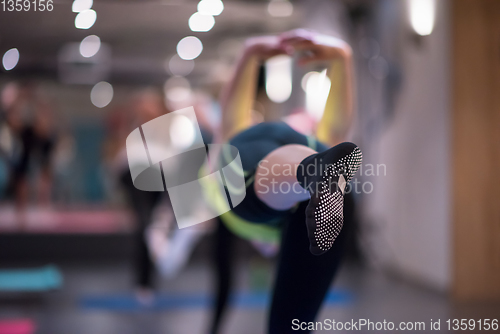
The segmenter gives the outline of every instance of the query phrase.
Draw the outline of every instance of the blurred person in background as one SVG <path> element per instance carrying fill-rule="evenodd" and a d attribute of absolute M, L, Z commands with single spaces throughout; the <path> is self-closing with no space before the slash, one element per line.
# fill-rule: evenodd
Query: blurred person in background
<path fill-rule="evenodd" d="M 9 125 L 7 118 L 7 112 L 10 108 L 17 98 L 18 90 L 18 86 L 15 82 L 11 82 L 4 86 L 1 92 L 0 102 L 0 195 L 3 200 L 7 194 L 10 178 L 13 171 L 14 162 L 19 153 L 20 145 L 11 128 Z"/>
<path fill-rule="evenodd" d="M 46 97 L 42 95 L 33 81 L 27 81 L 20 84 L 13 94 L 13 100 L 5 111 L 6 123 L 20 144 L 20 154 L 13 162 L 11 184 L 18 212 L 18 221 L 21 227 L 25 225 L 25 212 L 30 196 L 30 183 L 29 176 L 34 167 L 39 168 L 36 180 L 36 197 L 38 205 L 47 206 L 51 203 L 52 179 L 52 166 L 51 161 L 53 149 L 57 138 L 53 107 Z"/>
<path fill-rule="evenodd" d="M 209 221 L 202 224 L 198 224 L 181 229 L 175 228 L 176 222 L 171 203 L 167 195 L 155 211 L 153 220 L 146 232 L 146 238 L 151 257 L 155 263 L 157 269 L 163 277 L 174 278 L 187 263 L 192 252 L 203 236 L 212 231 L 213 222 Z M 212 144 L 214 133 L 214 129 L 218 124 L 218 118 L 215 114 L 211 96 L 201 91 L 190 92 L 190 97 L 181 102 L 171 103 L 167 100 L 168 109 L 173 110 L 181 109 L 192 105 L 195 111 L 196 117 L 205 145 Z M 201 166 L 195 166 L 190 162 L 182 163 L 179 164 L 185 168 L 189 168 L 197 171 Z M 196 216 L 199 212 L 192 212 L 192 216 Z"/>
<path fill-rule="evenodd" d="M 136 293 L 138 300 L 147 304 L 153 301 L 154 293 L 153 274 L 155 267 L 163 277 L 173 278 L 180 271 L 187 262 L 192 251 L 197 243 L 210 229 L 210 225 L 194 226 L 183 229 L 174 228 L 176 223 L 171 204 L 167 192 L 151 192 L 139 190 L 134 186 L 130 174 L 125 143 L 128 135 L 132 130 L 169 112 L 171 108 L 182 108 L 186 105 L 171 105 L 165 104 L 161 94 L 153 89 L 145 89 L 132 97 L 129 109 L 125 107 L 118 108 L 109 115 L 107 122 L 107 139 L 104 145 L 104 160 L 110 177 L 118 176 L 118 181 L 125 190 L 127 202 L 131 205 L 136 222 L 135 241 L 136 247 L 135 271 L 137 288 Z M 197 118 L 200 127 L 204 142 L 208 144 L 212 141 L 213 129 L 210 116 L 211 108 L 209 97 L 201 93 L 192 94 L 187 104 L 194 104 Z M 173 130 L 167 127 L 166 132 Z M 200 168 L 195 166 L 188 166 L 192 168 Z"/>
<path fill-rule="evenodd" d="M 152 220 L 154 210 L 159 203 L 162 196 L 162 192 L 147 192 L 136 189 L 132 181 L 127 160 L 126 145 L 126 138 L 131 131 L 141 125 L 167 113 L 161 94 L 154 89 L 145 89 L 132 96 L 130 103 L 130 109 L 125 113 L 120 110 L 111 114 L 108 120 L 108 137 L 104 145 L 104 160 L 107 165 L 110 175 L 114 175 L 124 188 L 127 200 L 133 212 L 136 223 L 134 236 L 135 244 L 135 256 L 134 267 L 136 290 L 136 296 L 139 302 L 146 304 L 152 303 L 154 296 L 154 286 L 153 277 L 154 265 L 149 255 L 145 234 L 146 229 Z"/>
<path fill-rule="evenodd" d="M 261 174 L 263 166 L 269 170 L 275 167 L 281 172 L 271 182 L 303 185 L 304 180 L 298 171 L 287 176 L 282 169 L 289 165 L 318 162 L 320 156 L 333 165 L 339 166 L 339 161 L 344 161 L 342 169 L 335 170 L 330 177 L 338 177 L 333 196 L 345 194 L 345 183 L 341 186 L 341 178 L 348 182 L 360 165 L 360 151 L 353 143 L 338 144 L 345 138 L 353 116 L 352 50 L 348 44 L 339 39 L 304 30 L 295 30 L 278 36 L 263 36 L 249 39 L 231 80 L 227 85 L 222 95 L 222 121 L 218 142 L 228 142 L 239 150 L 245 175 L 246 187 L 246 197 L 236 208 L 220 216 L 218 239 L 215 254 L 218 277 L 215 311 L 210 330 L 212 334 L 218 332 L 222 315 L 228 298 L 231 281 L 231 232 L 260 246 L 280 244 L 280 254 L 273 292 L 267 333 L 290 333 L 293 318 L 308 322 L 314 320 L 338 268 L 346 240 L 345 229 L 339 234 L 342 224 L 342 210 L 347 226 L 353 215 L 352 198 L 348 193 L 342 201 L 331 200 L 323 191 L 313 191 L 309 193 L 279 192 L 265 192 L 266 181 Z M 255 99 L 259 69 L 262 63 L 271 57 L 283 54 L 298 55 L 298 65 L 328 61 L 328 76 L 339 78 L 341 84 L 329 92 L 322 120 L 316 125 L 311 125 L 328 147 L 313 138 L 299 133 L 283 122 L 262 123 L 253 126 L 252 106 Z M 326 213 L 328 222 L 322 221 L 322 213 Z"/>

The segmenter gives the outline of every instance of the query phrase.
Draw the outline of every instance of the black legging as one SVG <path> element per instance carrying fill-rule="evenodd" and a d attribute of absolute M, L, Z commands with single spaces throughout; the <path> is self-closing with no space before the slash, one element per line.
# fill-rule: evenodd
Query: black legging
<path fill-rule="evenodd" d="M 354 202 L 352 194 L 346 194 L 344 205 L 344 227 L 330 250 L 321 256 L 312 255 L 309 250 L 309 243 L 305 221 L 305 209 L 307 205 L 307 201 L 301 203 L 297 210 L 286 218 L 287 223 L 283 228 L 281 247 L 278 261 L 276 278 L 272 293 L 272 300 L 268 322 L 268 334 L 276 334 L 297 333 L 292 328 L 292 319 L 298 319 L 302 322 L 314 321 L 339 266 L 347 241 L 351 239 L 354 217 Z M 218 332 L 220 325 L 230 294 L 233 278 L 232 266 L 233 248 L 235 238 L 219 219 L 217 230 L 214 256 L 216 272 L 216 289 L 217 293 L 210 333 L 214 334 Z"/>
<path fill-rule="evenodd" d="M 31 126 L 25 126 L 19 133 L 20 140 L 23 148 L 18 160 L 14 163 L 13 178 L 13 183 L 15 185 L 26 178 L 29 170 L 31 159 L 37 159 L 42 169 L 46 169 L 49 168 L 50 162 L 50 157 L 53 150 L 55 141 L 54 136 L 45 136 L 40 134 Z"/>
<path fill-rule="evenodd" d="M 230 232 L 220 218 L 217 218 L 213 257 L 214 262 L 213 266 L 215 269 L 215 289 L 216 293 L 212 321 L 210 325 L 210 334 L 214 334 L 218 333 L 227 304 L 233 284 L 233 270 L 234 250 L 233 248 L 236 237 Z"/>
<path fill-rule="evenodd" d="M 122 174 L 121 180 L 126 192 L 130 204 L 133 210 L 136 222 L 136 228 L 134 233 L 135 255 L 134 263 L 135 279 L 135 283 L 142 288 L 153 288 L 153 275 L 154 265 L 149 255 L 148 246 L 147 246 L 144 233 L 147 227 L 151 222 L 154 209 L 162 196 L 162 192 L 148 192 L 140 190 L 134 187 L 129 171 Z"/>

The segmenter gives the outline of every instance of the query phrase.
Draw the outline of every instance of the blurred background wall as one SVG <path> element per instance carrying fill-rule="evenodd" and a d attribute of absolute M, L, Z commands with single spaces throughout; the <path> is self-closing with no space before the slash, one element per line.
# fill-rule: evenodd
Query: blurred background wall
<path fill-rule="evenodd" d="M 375 163 L 386 164 L 387 174 L 373 177 L 374 193 L 364 198 L 366 224 L 363 235 L 369 246 L 368 256 L 376 265 L 384 267 L 442 291 L 450 290 L 452 279 L 451 273 L 452 259 L 450 246 L 451 234 L 450 206 L 452 193 L 450 187 L 451 132 L 450 127 L 451 116 L 450 91 L 451 87 L 449 11 L 450 1 L 437 1 L 436 24 L 432 34 L 423 38 L 413 34 L 407 18 L 407 3 L 399 1 L 396 7 L 394 1 L 384 1 L 381 6 L 378 23 L 382 32 L 382 42 L 389 40 L 396 46 L 382 49 L 390 51 L 389 56 L 396 61 L 402 74 L 399 91 L 394 100 L 393 116 L 384 124 L 380 135 L 367 138 L 364 143 L 370 147 L 370 159 Z M 389 25 L 389 17 L 396 10 L 399 20 Z M 369 134 L 374 131 L 363 131 Z"/>

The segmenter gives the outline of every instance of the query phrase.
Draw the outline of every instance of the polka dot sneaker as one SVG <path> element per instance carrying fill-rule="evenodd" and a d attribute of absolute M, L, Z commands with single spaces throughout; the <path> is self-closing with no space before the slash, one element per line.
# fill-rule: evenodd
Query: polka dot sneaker
<path fill-rule="evenodd" d="M 306 221 L 311 253 L 315 255 L 321 255 L 332 247 L 343 226 L 343 218 L 344 196 L 347 185 L 360 167 L 362 159 L 361 150 L 354 143 L 344 142 L 323 152 L 309 156 L 301 162 L 297 169 L 297 180 L 303 188 L 309 191 L 311 198 L 306 209 Z"/>

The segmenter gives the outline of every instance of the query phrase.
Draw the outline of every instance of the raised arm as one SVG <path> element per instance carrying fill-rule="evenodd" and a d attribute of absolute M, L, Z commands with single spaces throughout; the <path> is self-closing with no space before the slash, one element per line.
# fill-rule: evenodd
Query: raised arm
<path fill-rule="evenodd" d="M 221 123 L 220 139 L 224 142 L 228 140 L 236 134 L 252 125 L 252 107 L 255 99 L 259 68 L 262 62 L 271 57 L 276 55 L 285 53 L 284 49 L 280 44 L 280 39 L 276 36 L 265 36 L 261 37 L 250 38 L 246 41 L 244 50 L 239 60 L 231 80 L 226 84 L 221 94 L 222 124 Z"/>
<path fill-rule="evenodd" d="M 307 30 L 300 29 L 281 34 L 282 44 L 285 48 L 292 48 L 297 51 L 304 51 L 304 56 L 299 59 L 299 65 L 304 65 L 312 62 L 321 61 L 330 61 L 327 73 L 331 81 L 331 86 L 322 118 L 318 125 L 317 132 L 318 139 L 333 146 L 344 140 L 353 119 L 354 103 L 352 59 L 352 49 L 347 43 L 340 39 L 315 33 Z"/>

